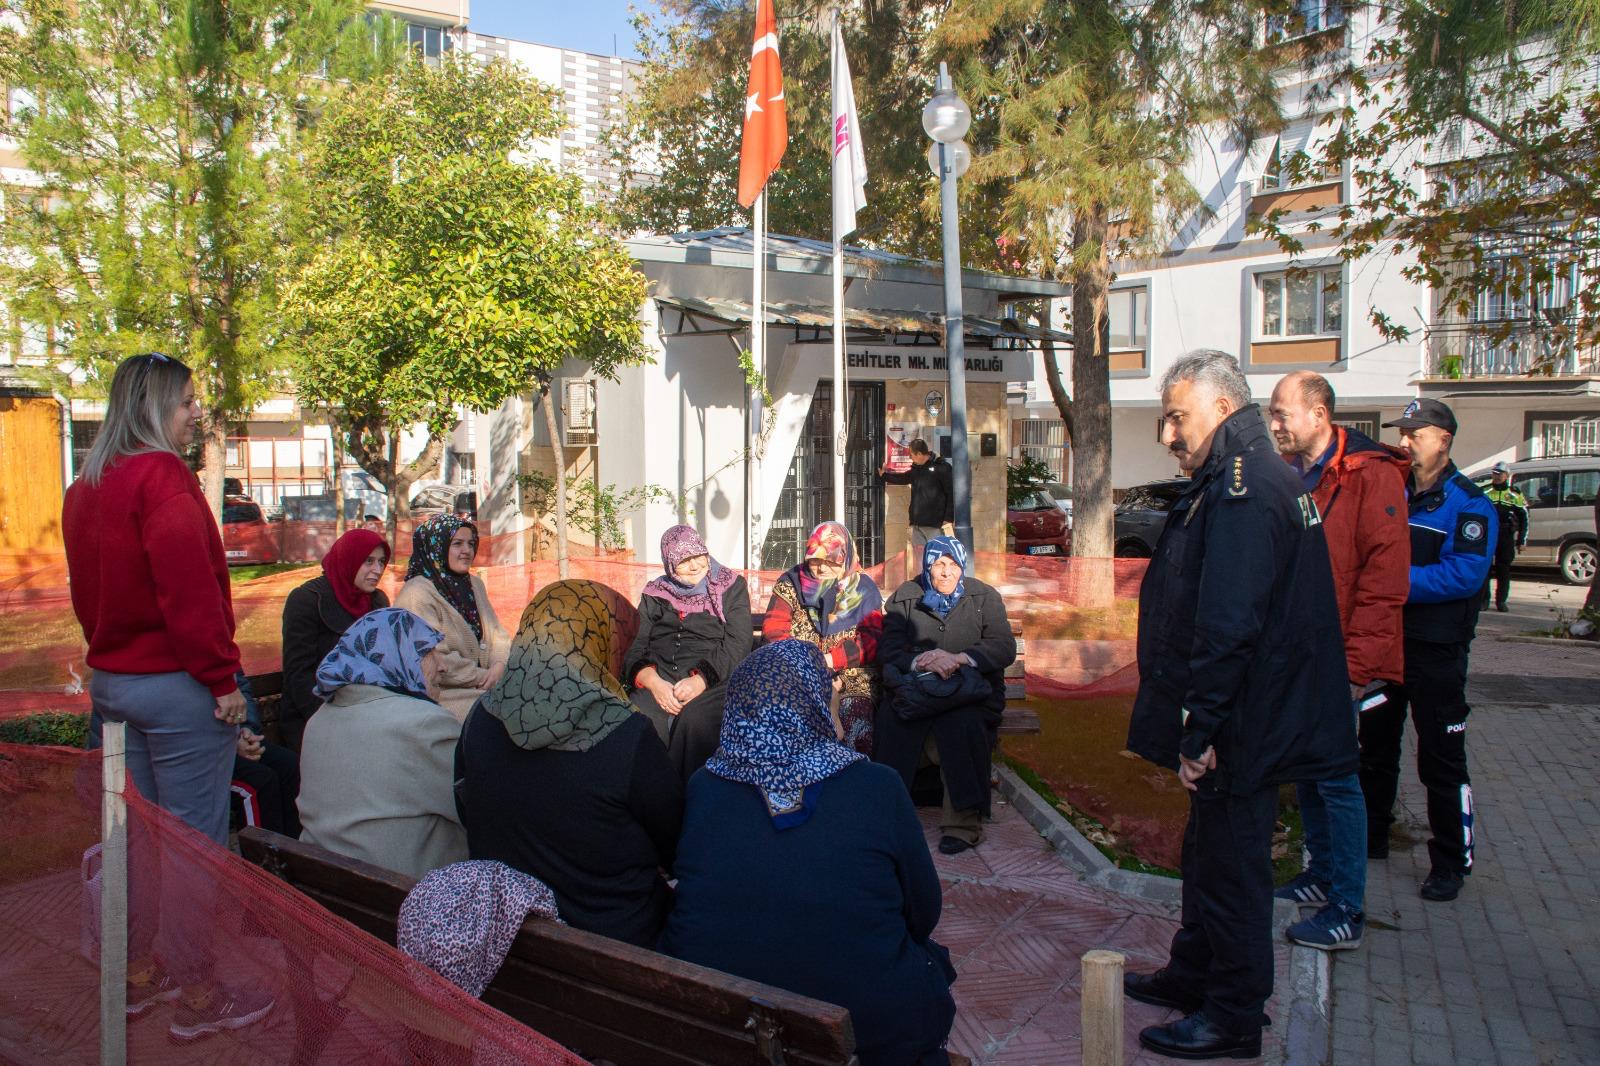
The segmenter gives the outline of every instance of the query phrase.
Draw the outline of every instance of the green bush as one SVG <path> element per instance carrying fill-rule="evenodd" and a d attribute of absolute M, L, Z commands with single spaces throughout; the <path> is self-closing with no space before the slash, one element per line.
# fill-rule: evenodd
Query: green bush
<path fill-rule="evenodd" d="M 35 745 L 58 745 L 83 749 L 87 742 L 89 715 L 85 713 L 63 712 L 45 712 L 0 722 L 0 742 Z"/>

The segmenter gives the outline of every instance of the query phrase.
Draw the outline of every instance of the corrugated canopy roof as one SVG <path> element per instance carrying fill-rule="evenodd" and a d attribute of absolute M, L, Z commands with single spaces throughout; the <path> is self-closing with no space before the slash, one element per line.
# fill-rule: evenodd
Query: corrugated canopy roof
<path fill-rule="evenodd" d="M 844 313 L 847 332 L 863 332 L 875 334 L 912 334 L 936 338 L 942 335 L 944 316 L 928 312 L 846 307 Z M 965 337 L 993 348 L 1032 348 L 1044 339 L 1070 346 L 1072 336 L 1062 332 L 1026 324 L 1014 319 L 999 320 L 975 315 L 964 315 Z M 745 301 L 721 297 L 657 296 L 658 305 L 678 311 L 690 321 L 710 319 L 729 327 L 747 327 L 752 321 L 752 305 Z M 766 321 L 770 324 L 832 332 L 832 307 L 788 302 L 774 302 L 766 305 Z M 698 327 L 675 332 L 720 332 L 716 329 Z"/>

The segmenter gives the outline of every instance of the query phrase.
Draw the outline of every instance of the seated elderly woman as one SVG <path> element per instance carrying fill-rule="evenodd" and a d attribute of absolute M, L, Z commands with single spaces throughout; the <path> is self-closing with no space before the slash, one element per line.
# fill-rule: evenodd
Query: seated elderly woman
<path fill-rule="evenodd" d="M 318 669 L 315 693 L 323 702 L 306 725 L 298 803 L 303 839 L 343 855 L 419 878 L 434 868 L 467 859 L 467 838 L 457 816 L 453 787 L 454 755 L 460 728 L 454 717 L 436 702 L 441 634 L 415 615 L 398 608 L 371 610 L 351 625 Z"/>
<path fill-rule="evenodd" d="M 664 574 L 646 585 L 639 604 L 639 630 L 624 659 L 622 676 L 630 685 L 633 705 L 650 718 L 665 741 L 682 780 L 686 781 L 717 748 L 727 678 L 750 651 L 753 641 L 748 587 L 743 577 L 711 558 L 702 537 L 690 526 L 677 525 L 667 530 L 660 541 Z"/>
<path fill-rule="evenodd" d="M 968 558 L 964 546 L 952 537 L 930 539 L 924 549 L 922 574 L 902 585 L 887 603 L 879 655 L 886 693 L 876 719 L 876 760 L 899 771 L 909 789 L 920 765 L 938 764 L 944 793 L 940 851 L 954 855 L 981 842 L 982 820 L 990 811 L 990 755 L 1005 702 L 1004 671 L 1016 658 L 1016 645 L 1002 598 L 993 588 L 967 574 Z"/>
<path fill-rule="evenodd" d="M 498 861 L 540 879 L 554 891 L 561 916 L 576 927 L 642 946 L 653 946 L 670 905 L 671 893 L 662 872 L 672 868 L 682 816 L 683 789 L 666 749 L 646 716 L 636 713 L 609 667 L 614 627 L 610 606 L 602 588 L 589 581 L 561 581 L 542 588 L 524 611 L 503 679 L 468 714 L 456 758 L 457 790 L 472 858 Z"/>
<path fill-rule="evenodd" d="M 768 642 L 799 638 L 820 648 L 840 694 L 837 712 L 846 745 L 863 754 L 871 756 L 873 719 L 879 695 L 879 673 L 876 662 L 876 649 L 882 627 L 882 596 L 874 580 L 861 570 L 853 538 L 842 523 L 827 521 L 817 526 L 807 541 L 802 562 L 784 573 L 776 583 L 763 620 L 763 638 Z"/>
<path fill-rule="evenodd" d="M 735 670 L 729 682 L 720 749 L 690 783 L 677 861 L 677 895 L 658 950 L 683 959 L 849 1008 L 862 1066 L 948 1063 L 943 1046 L 955 1015 L 949 987 L 955 976 L 946 950 L 930 938 L 942 911 L 939 882 L 910 798 L 895 774 L 839 743 L 830 713 L 831 673 L 814 644 L 790 640 L 762 646 Z"/>

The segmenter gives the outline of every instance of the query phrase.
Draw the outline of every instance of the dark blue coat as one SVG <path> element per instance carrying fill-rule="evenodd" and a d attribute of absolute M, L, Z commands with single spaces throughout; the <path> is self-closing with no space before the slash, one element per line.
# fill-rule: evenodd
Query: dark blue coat
<path fill-rule="evenodd" d="M 1430 490 L 1418 493 L 1410 480 L 1407 485 L 1411 550 L 1410 594 L 1403 614 L 1406 638 L 1438 643 L 1471 642 L 1491 565 L 1496 553 L 1499 525 L 1494 506 L 1485 493 L 1450 464 Z"/>
<path fill-rule="evenodd" d="M 1170 512 L 1141 587 L 1137 648 L 1141 679 L 1130 726 L 1128 749 L 1160 765 L 1176 770 L 1179 754 L 1198 759 L 1210 745 L 1217 751 L 1216 787 L 1239 795 L 1289 781 L 1323 780 L 1356 772 L 1358 755 L 1345 656 L 1327 548 L 1317 509 L 1298 476 L 1278 455 L 1256 404 L 1225 419 L 1214 435 L 1209 457 Z"/>
<path fill-rule="evenodd" d="M 761 793 L 751 785 L 726 780 L 702 769 L 691 778 L 675 870 L 678 880 L 675 903 L 657 949 L 666 954 L 845 1007 L 851 1012 L 861 1064 L 905 1065 L 948 1061 L 938 1050 L 955 1018 L 948 953 L 930 939 L 941 910 L 941 889 L 917 816 L 900 778 L 887 768 L 861 760 L 806 791 L 816 804 L 807 822 L 777 831 Z"/>

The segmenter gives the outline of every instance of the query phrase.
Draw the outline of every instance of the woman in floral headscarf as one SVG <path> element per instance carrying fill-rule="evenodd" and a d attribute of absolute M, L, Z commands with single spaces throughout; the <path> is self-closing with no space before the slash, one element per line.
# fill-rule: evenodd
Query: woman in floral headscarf
<path fill-rule="evenodd" d="M 544 587 L 524 610 L 504 678 L 482 699 L 466 719 L 456 760 L 457 791 L 473 858 L 499 861 L 542 880 L 554 892 L 562 917 L 576 927 L 641 946 L 653 947 L 672 898 L 661 871 L 672 869 L 682 812 L 682 783 L 649 719 L 635 712 L 610 666 L 616 622 L 605 589 L 589 581 L 562 581 Z"/>
<path fill-rule="evenodd" d="M 477 526 L 453 514 L 437 514 L 418 525 L 413 535 L 413 548 L 405 584 L 395 598 L 395 606 L 413 612 L 442 633 L 439 703 L 461 722 L 476 700 L 497 683 L 504 672 L 510 640 L 491 606 L 483 581 L 469 571 L 478 547 Z"/>
<path fill-rule="evenodd" d="M 861 570 L 853 540 L 846 527 L 837 522 L 823 522 L 810 534 L 802 561 L 778 580 L 764 616 L 763 637 L 768 642 L 797 638 L 820 648 L 839 694 L 838 716 L 847 747 L 870 757 L 874 713 L 879 694 L 880 675 L 876 665 L 877 647 L 882 627 L 882 596 L 873 579 Z"/>
<path fill-rule="evenodd" d="M 651 720 L 665 741 L 682 780 L 686 781 L 717 748 L 727 677 L 749 653 L 753 641 L 748 587 L 743 577 L 713 559 L 704 541 L 693 527 L 677 524 L 666 531 L 660 543 L 664 573 L 646 585 L 639 604 L 639 630 L 624 659 L 622 676 L 630 683 L 632 704 Z"/>
<path fill-rule="evenodd" d="M 932 1066 L 949 1062 L 943 1047 L 955 1014 L 949 986 L 955 976 L 946 950 L 930 938 L 942 911 L 940 885 L 912 803 L 898 776 L 839 743 L 830 712 L 833 673 L 814 644 L 789 639 L 757 649 L 730 678 L 720 748 L 690 783 L 676 865 L 678 892 L 658 950 L 698 964 L 843 1006 L 850 1010 L 862 1066 Z"/>

